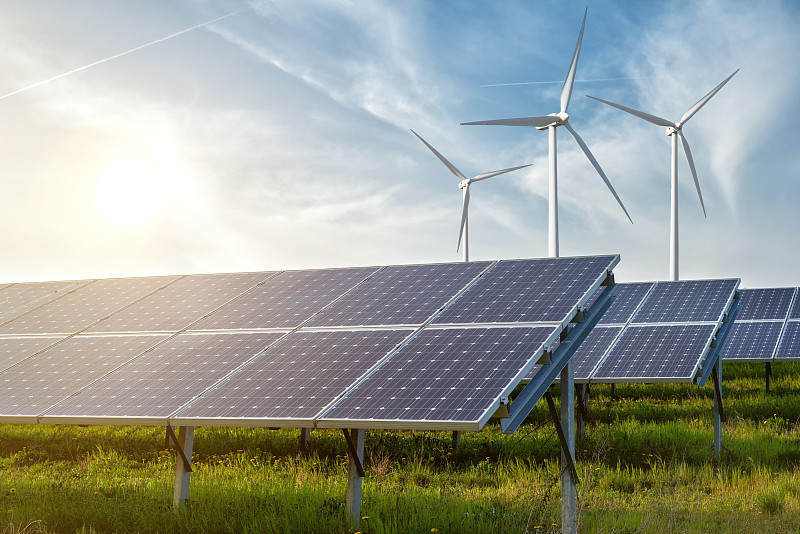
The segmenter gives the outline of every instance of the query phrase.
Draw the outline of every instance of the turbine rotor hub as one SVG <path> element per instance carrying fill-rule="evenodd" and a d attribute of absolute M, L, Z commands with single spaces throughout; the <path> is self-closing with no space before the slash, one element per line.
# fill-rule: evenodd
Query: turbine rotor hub
<path fill-rule="evenodd" d="M 458 185 L 459 189 L 467 189 L 471 181 L 470 179 L 465 179 L 467 180 L 462 180 Z"/>
<path fill-rule="evenodd" d="M 680 125 L 679 124 L 673 127 L 667 127 L 666 130 L 666 134 L 667 136 L 671 136 L 677 133 L 680 129 Z"/>

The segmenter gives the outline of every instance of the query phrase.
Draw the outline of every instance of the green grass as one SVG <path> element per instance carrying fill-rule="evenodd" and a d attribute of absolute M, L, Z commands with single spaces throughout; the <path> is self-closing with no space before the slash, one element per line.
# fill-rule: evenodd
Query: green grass
<path fill-rule="evenodd" d="M 345 513 L 347 449 L 340 431 L 314 430 L 309 452 L 298 452 L 298 430 L 196 428 L 190 503 L 177 516 L 171 509 L 176 454 L 165 448 L 163 428 L 0 425 L 0 512 L 6 516 L 0 530 L 11 534 L 136 532 L 145 533 L 305 533 L 352 532 Z M 591 391 L 586 439 L 578 445 L 580 531 L 605 533 L 754 532 L 796 532 L 800 530 L 800 364 L 775 364 L 771 394 L 764 392 L 764 365 L 752 364 L 726 365 L 723 384 L 725 415 L 722 458 L 716 460 L 712 445 L 712 388 L 687 385 L 618 385 L 613 397 L 608 386 L 595 386 Z M 560 532 L 560 481 L 559 449 L 546 406 L 541 402 L 515 435 L 503 435 L 494 422 L 478 433 L 464 433 L 461 449 L 452 451 L 449 432 L 366 431 L 366 465 L 360 533 L 492 532 Z"/>

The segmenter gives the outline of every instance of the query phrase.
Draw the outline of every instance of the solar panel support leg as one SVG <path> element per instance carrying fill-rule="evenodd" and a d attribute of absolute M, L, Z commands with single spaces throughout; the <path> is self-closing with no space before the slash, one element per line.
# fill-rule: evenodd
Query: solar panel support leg
<path fill-rule="evenodd" d="M 311 428 L 302 428 L 301 430 L 299 439 L 300 443 L 300 451 L 305 452 L 310 448 L 311 434 Z"/>
<path fill-rule="evenodd" d="M 462 439 L 461 431 L 453 431 L 452 438 L 452 445 L 454 450 L 458 450 L 460 448 L 461 444 L 461 437 Z"/>
<path fill-rule="evenodd" d="M 352 521 L 354 530 L 358 530 L 361 514 L 361 506 L 362 484 L 364 473 L 363 469 L 365 429 L 353 429 L 351 432 L 346 429 L 342 429 L 348 444 L 349 457 L 348 472 L 348 479 L 346 499 L 346 504 L 347 512 Z"/>
<path fill-rule="evenodd" d="M 766 362 L 765 367 L 765 385 L 766 393 L 770 393 L 771 379 L 771 364 L 770 362 Z"/>
<path fill-rule="evenodd" d="M 561 373 L 560 390 L 561 411 L 560 423 L 555 426 L 561 429 L 560 436 L 562 443 L 561 501 L 562 509 L 562 534 L 577 534 L 576 509 L 576 485 L 579 481 L 575 464 L 575 423 L 574 416 L 575 412 L 574 369 L 571 358 Z"/>
<path fill-rule="evenodd" d="M 585 437 L 585 424 L 588 413 L 588 406 L 589 384 L 582 384 L 576 389 L 577 399 L 577 438 L 579 441 L 583 441 Z"/>
<path fill-rule="evenodd" d="M 194 427 L 179 427 L 178 437 L 176 438 L 171 426 L 167 426 L 168 433 L 175 443 L 178 453 L 176 462 L 175 481 L 173 499 L 173 510 L 177 513 L 180 509 L 182 505 L 188 501 L 189 497 L 191 466 L 191 458 L 193 446 L 194 432 Z"/>
<path fill-rule="evenodd" d="M 718 460 L 721 453 L 721 447 L 722 421 L 724 417 L 722 404 L 721 389 L 722 372 L 721 371 L 721 360 L 718 359 L 712 371 L 712 375 L 714 384 L 714 444 L 715 456 Z"/>

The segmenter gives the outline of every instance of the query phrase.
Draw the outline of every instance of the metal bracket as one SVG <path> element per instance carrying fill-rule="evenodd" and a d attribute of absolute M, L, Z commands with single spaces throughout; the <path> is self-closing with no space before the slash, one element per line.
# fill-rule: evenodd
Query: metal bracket
<path fill-rule="evenodd" d="M 351 460 L 353 461 L 356 468 L 359 476 L 363 478 L 365 475 L 363 467 L 357 453 L 355 445 L 353 442 L 352 437 L 350 433 L 346 428 L 342 428 L 342 432 L 345 438 L 348 447 Z"/>
<path fill-rule="evenodd" d="M 177 451 L 183 462 L 185 471 L 188 472 L 192 472 L 191 463 L 187 458 L 180 443 L 179 442 L 170 424 L 166 424 L 166 432 L 165 447 L 169 448 L 170 444 L 170 439 L 174 443 Z"/>
<path fill-rule="evenodd" d="M 570 474 L 573 484 L 579 484 L 579 480 L 573 456 L 569 448 L 564 431 L 562 427 L 559 415 L 556 410 L 552 396 L 550 392 L 546 391 L 544 395 L 548 405 L 561 445 L 562 451 L 566 460 L 566 466 Z"/>
<path fill-rule="evenodd" d="M 715 371 L 711 373 L 712 381 L 714 385 L 714 390 L 715 396 L 718 402 L 720 421 L 725 422 L 726 419 L 724 414 L 723 407 L 720 385 L 717 379 L 718 373 Z M 716 362 L 714 366 L 715 370 L 719 362 Z"/>

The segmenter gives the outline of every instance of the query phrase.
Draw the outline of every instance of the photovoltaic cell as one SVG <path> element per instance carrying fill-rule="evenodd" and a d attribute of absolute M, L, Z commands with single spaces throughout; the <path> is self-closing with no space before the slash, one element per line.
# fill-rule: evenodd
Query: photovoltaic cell
<path fill-rule="evenodd" d="M 608 310 L 604 314 L 601 318 L 598 324 L 623 324 L 627 323 L 642 301 L 654 285 L 654 282 L 641 282 L 637 283 L 618 283 L 613 286 L 611 295 L 614 299 Z"/>
<path fill-rule="evenodd" d="M 795 290 L 795 288 L 763 288 L 759 289 L 749 289 L 740 291 L 740 298 L 739 311 L 737 317 L 737 321 L 749 320 L 762 320 L 777 319 L 784 320 L 789 310 Z"/>
<path fill-rule="evenodd" d="M 277 328 L 295 328 L 378 270 L 378 268 L 362 268 L 292 271 L 282 272 L 192 326 L 192 330 Z"/>
<path fill-rule="evenodd" d="M 594 369 L 601 360 L 619 334 L 623 327 L 595 327 L 587 336 L 573 355 L 574 375 L 574 380 L 588 380 Z"/>
<path fill-rule="evenodd" d="M 489 411 L 497 407 L 501 395 L 507 394 L 513 379 L 541 356 L 543 343 L 559 328 L 550 326 L 518 328 L 460 328 L 423 330 L 360 383 L 320 419 L 320 425 L 327 421 L 329 426 L 339 426 L 332 421 L 347 420 L 381 428 L 436 428 L 443 423 L 481 423 L 492 415 Z"/>
<path fill-rule="evenodd" d="M 115 314 L 87 330 L 87 332 L 150 332 L 163 331 L 174 332 L 182 330 L 214 310 L 273 275 L 274 271 L 273 272 L 241 273 L 196 275 L 185 276 L 161 290 Z"/>
<path fill-rule="evenodd" d="M 235 369 L 264 350 L 284 335 L 279 333 L 211 333 L 205 334 L 180 334 L 153 350 L 137 358 L 71 399 L 48 412 L 46 416 L 69 417 L 126 418 L 165 418 L 213 385 Z"/>
<path fill-rule="evenodd" d="M 0 291 L 0 323 L 6 322 L 29 310 L 55 299 L 69 292 L 79 288 L 91 282 L 91 280 L 77 281 L 39 282 L 13 284 Z"/>
<path fill-rule="evenodd" d="M 491 262 L 388 266 L 311 320 L 306 326 L 323 327 L 340 326 L 421 325 L 440 309 L 489 266 Z"/>
<path fill-rule="evenodd" d="M 796 359 L 800 359 L 800 322 L 796 321 L 788 321 L 786 325 L 775 355 L 775 360 L 784 359 L 782 360 Z"/>
<path fill-rule="evenodd" d="M 726 309 L 726 304 L 731 300 L 738 285 L 738 280 L 704 280 L 669 282 L 658 282 L 634 316 L 631 323 L 636 324 L 679 322 L 684 323 L 705 322 L 718 322 Z"/>
<path fill-rule="evenodd" d="M 790 319 L 800 319 L 800 289 L 799 289 L 793 303 L 789 316 Z"/>
<path fill-rule="evenodd" d="M 64 339 L 63 337 L 26 337 L 22 338 L 0 338 L 0 372 L 32 356 L 42 350 Z"/>
<path fill-rule="evenodd" d="M 724 360 L 755 361 L 771 360 L 783 326 L 783 321 L 740 322 L 737 320 L 732 326 L 721 349 L 720 357 Z M 787 304 L 784 314 L 789 309 Z"/>
<path fill-rule="evenodd" d="M 432 324 L 504 323 L 512 322 L 541 322 L 562 323 L 579 302 L 585 302 L 593 292 L 598 281 L 602 281 L 618 259 L 616 255 L 599 257 L 553 258 L 529 260 L 501 261 L 495 266 L 435 319 Z"/>
<path fill-rule="evenodd" d="M 0 327 L 0 334 L 74 334 L 135 301 L 164 286 L 177 277 L 148 277 L 146 278 L 126 278 L 97 280 L 21 316 Z"/>
<path fill-rule="evenodd" d="M 164 340 L 167 336 L 79 336 L 70 338 L 11 368 L 0 374 L 0 418 L 11 416 L 36 416 L 57 403 L 72 395 L 112 370 Z"/>
<path fill-rule="evenodd" d="M 313 331 L 294 333 L 176 415 L 177 418 L 228 419 L 311 419 L 340 396 L 371 368 L 392 351 L 410 334 L 412 330 Z"/>
<path fill-rule="evenodd" d="M 617 382 L 632 381 L 660 381 L 689 382 L 693 379 L 701 356 L 709 346 L 717 325 L 690 325 L 629 326 L 622 334 L 606 358 L 594 374 L 593 379 Z"/>

